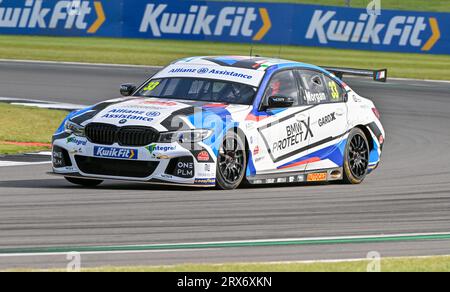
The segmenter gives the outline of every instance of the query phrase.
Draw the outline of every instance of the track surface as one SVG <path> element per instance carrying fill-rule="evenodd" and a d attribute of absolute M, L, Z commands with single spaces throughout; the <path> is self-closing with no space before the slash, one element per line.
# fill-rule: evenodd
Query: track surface
<path fill-rule="evenodd" d="M 195 190 L 110 182 L 97 189 L 83 189 L 71 186 L 61 179 L 47 176 L 50 165 L 39 165 L 24 167 L 0 167 L 0 248 L 105 245 L 123 245 L 265 239 L 443 232 L 450 232 L 450 84 L 418 81 L 391 81 L 385 85 L 359 79 L 347 79 L 350 85 L 364 96 L 372 97 L 379 109 L 388 135 L 382 166 L 360 186 L 330 185 L 286 187 L 250 188 L 233 191 Z M 90 265 L 167 264 L 189 262 L 282 261 L 357 258 L 364 258 L 369 251 L 375 250 L 386 256 L 450 254 L 450 241 L 420 241 L 416 242 L 307 246 L 239 248 L 189 251 L 166 251 L 126 254 L 100 254 L 83 256 L 83 264 Z M 155 69 L 112 67 L 25 64 L 0 62 L 0 96 L 41 99 L 76 104 L 88 104 L 116 96 L 119 83 L 130 81 L 140 82 Z M 0 268 L 29 266 L 36 267 L 62 267 L 67 262 L 64 255 L 53 256 L 0 257 Z"/>

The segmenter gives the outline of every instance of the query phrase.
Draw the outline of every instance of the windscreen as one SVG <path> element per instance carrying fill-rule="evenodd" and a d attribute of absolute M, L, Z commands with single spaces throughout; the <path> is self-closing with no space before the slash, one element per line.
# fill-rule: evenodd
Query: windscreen
<path fill-rule="evenodd" d="M 153 79 L 146 84 L 137 94 L 137 96 L 164 98 L 183 100 L 202 101 L 207 102 L 252 105 L 257 89 L 249 85 L 234 82 L 219 80 L 196 78 L 188 78 L 182 77 L 180 78 L 167 78 Z"/>

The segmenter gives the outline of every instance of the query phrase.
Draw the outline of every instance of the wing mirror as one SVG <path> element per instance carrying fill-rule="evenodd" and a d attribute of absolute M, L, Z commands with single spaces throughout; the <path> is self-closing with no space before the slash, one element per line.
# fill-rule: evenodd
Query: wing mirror
<path fill-rule="evenodd" d="M 136 85 L 132 84 L 122 84 L 120 87 L 120 92 L 122 96 L 131 96 L 134 92 L 136 89 Z"/>
<path fill-rule="evenodd" d="M 286 108 L 291 107 L 293 106 L 295 102 L 294 98 L 290 97 L 276 96 L 270 96 L 268 102 L 268 108 Z"/>

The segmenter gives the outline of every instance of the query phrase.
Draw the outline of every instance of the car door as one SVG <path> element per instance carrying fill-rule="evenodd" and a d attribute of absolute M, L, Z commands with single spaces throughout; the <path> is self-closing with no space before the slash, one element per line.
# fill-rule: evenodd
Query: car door
<path fill-rule="evenodd" d="M 288 172 L 302 172 L 306 168 L 306 164 L 297 164 L 290 167 L 285 167 L 293 160 L 307 150 L 308 142 L 311 132 L 308 127 L 308 117 L 307 110 L 310 106 L 304 104 L 303 91 L 294 70 L 285 70 L 277 73 L 273 76 L 267 87 L 262 103 L 265 113 L 269 117 L 259 122 L 258 129 L 262 142 L 260 144 L 265 150 L 260 159 L 255 162 L 259 173 Z M 295 102 L 291 107 L 285 108 L 268 108 L 268 101 L 271 96 L 277 96 L 290 97 L 294 98 Z"/>
<path fill-rule="evenodd" d="M 342 166 L 343 158 L 343 150 L 345 147 L 345 135 L 348 130 L 347 108 L 345 91 L 337 81 L 319 71 L 311 70 L 300 70 L 295 73 L 299 74 L 304 90 L 305 103 L 313 107 L 308 112 L 309 116 L 311 133 L 309 142 L 308 157 L 308 164 L 305 170 L 320 170 L 334 168 Z"/>

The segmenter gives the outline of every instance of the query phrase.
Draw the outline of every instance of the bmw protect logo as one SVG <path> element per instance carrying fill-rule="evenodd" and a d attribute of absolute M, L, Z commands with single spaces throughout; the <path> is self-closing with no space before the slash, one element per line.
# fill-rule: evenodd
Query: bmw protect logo
<path fill-rule="evenodd" d="M 124 124 L 128 121 L 125 119 L 123 119 L 119 121 L 119 124 Z"/>
<path fill-rule="evenodd" d="M 209 69 L 207 68 L 202 68 L 198 70 L 197 73 L 200 74 L 205 74 L 209 72 Z"/>

